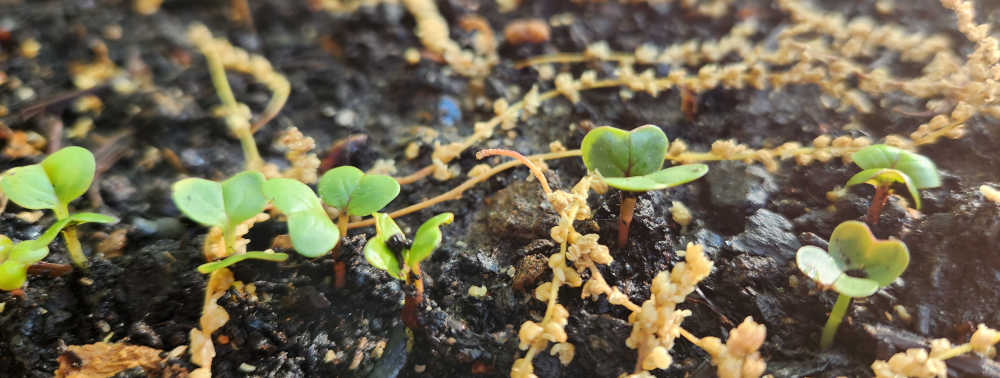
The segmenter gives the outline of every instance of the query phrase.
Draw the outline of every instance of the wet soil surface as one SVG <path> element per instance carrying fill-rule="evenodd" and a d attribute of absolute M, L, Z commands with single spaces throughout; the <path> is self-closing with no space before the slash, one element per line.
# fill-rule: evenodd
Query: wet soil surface
<path fill-rule="evenodd" d="M 512 19 L 571 13 L 577 20 L 571 26 L 554 28 L 549 43 L 500 47 L 501 61 L 480 87 L 427 58 L 412 67 L 403 60 L 404 49 L 418 46 L 412 18 L 401 5 L 383 4 L 340 16 L 307 9 L 305 1 L 252 1 L 253 27 L 229 21 L 228 1 L 167 1 L 155 16 L 138 16 L 125 1 L 0 1 L 0 47 L 7 56 L 0 64 L 8 83 L 0 86 L 0 103 L 11 111 L 2 121 L 15 130 L 33 130 L 45 136 L 53 122 L 71 126 L 82 116 L 65 101 L 49 101 L 72 91 L 69 63 L 93 60 L 92 46 L 101 39 L 117 66 L 149 73 L 154 89 L 125 94 L 98 87 L 104 106 L 90 138 L 61 141 L 97 150 L 115 145 L 118 159 L 96 181 L 102 204 L 91 195 L 74 205 L 122 218 L 120 225 L 82 228 L 92 268 L 60 277 L 32 276 L 22 295 L 0 294 L 0 369 L 4 376 L 51 376 L 65 347 L 111 339 L 168 350 L 188 344 L 187 332 L 198 324 L 206 278 L 195 270 L 205 229 L 183 218 L 168 198 L 171 183 L 185 176 L 170 164 L 142 166 L 143 152 L 152 147 L 173 150 L 187 175 L 216 179 L 241 170 L 240 148 L 210 111 L 218 103 L 202 58 L 184 39 L 186 27 L 197 20 L 244 49 L 267 57 L 292 83 L 291 99 L 276 119 L 256 136 L 265 158 L 282 165 L 281 153 L 270 145 L 279 131 L 292 124 L 316 140 L 322 154 L 333 142 L 357 133 L 368 136 L 342 160 L 368 170 L 377 159 L 393 159 L 402 176 L 430 163 L 429 146 L 415 160 L 405 160 L 402 147 L 417 138 L 413 125 L 435 127 L 443 144 L 471 133 L 474 121 L 490 118 L 491 110 L 476 98 L 516 100 L 534 84 L 552 88 L 532 70 L 514 68 L 516 60 L 557 51 L 581 51 L 592 41 L 607 40 L 613 49 L 630 51 L 645 41 L 661 46 L 692 39 L 717 39 L 739 20 L 738 13 L 715 20 L 691 14 L 676 6 L 530 2 L 509 13 L 498 13 L 495 3 L 448 0 L 437 3 L 450 24 L 468 13 L 481 15 L 498 31 Z M 900 198 L 890 200 L 875 234 L 903 239 L 910 248 L 911 264 L 898 282 L 866 300 L 855 301 L 831 351 L 819 353 L 816 343 L 836 293 L 820 291 L 793 266 L 797 248 L 826 239 L 839 222 L 863 217 L 873 190 L 857 186 L 832 203 L 825 194 L 857 171 L 838 161 L 799 168 L 787 162 L 776 174 L 740 163 L 713 163 L 708 177 L 682 187 L 640 195 L 628 246 L 613 250 L 615 262 L 601 271 L 638 304 L 648 297 L 651 278 L 681 260 L 673 252 L 691 241 L 703 244 L 717 268 L 683 306 L 694 313 L 683 325 L 697 336 L 721 336 L 748 315 L 768 327 L 763 353 L 774 376 L 869 376 L 871 361 L 941 336 L 964 343 L 977 323 L 1000 327 L 1000 258 L 1000 205 L 984 200 L 976 187 L 1000 181 L 1000 130 L 995 119 L 977 117 L 968 123 L 969 135 L 921 149 L 939 164 L 945 185 L 925 191 L 923 212 L 908 211 Z M 373 229 L 354 230 L 342 249 L 348 277 L 345 289 L 332 288 L 333 259 L 293 256 L 286 263 L 244 262 L 234 268 L 236 280 L 256 286 L 255 296 L 231 290 L 219 301 L 232 317 L 218 332 L 212 370 L 217 377 L 366 376 L 386 377 L 505 376 L 520 352 L 516 335 L 521 322 L 541 319 L 545 305 L 530 298 L 532 288 L 549 277 L 544 258 L 559 249 L 547 236 L 558 219 L 523 168 L 488 179 L 457 199 L 400 219 L 404 230 L 441 211 L 456 214 L 438 251 L 424 264 L 426 299 L 410 345 L 400 319 L 405 286 L 367 264 L 359 252 Z M 696 119 L 685 119 L 678 91 L 623 100 L 617 89 L 584 92 L 578 105 L 559 99 L 545 102 L 537 115 L 520 124 L 512 148 L 526 154 L 546 152 L 552 140 L 576 149 L 585 132 L 578 125 L 585 121 L 628 128 L 650 123 L 702 150 L 718 139 L 733 138 L 753 146 L 773 146 L 785 141 L 807 142 L 850 118 L 823 106 L 816 87 L 795 84 L 780 91 L 713 90 L 701 95 Z M 626 311 L 605 301 L 581 301 L 579 289 L 563 289 L 559 300 L 571 312 L 567 332 L 577 357 L 566 367 L 544 352 L 534 362 L 539 377 L 612 377 L 632 370 L 636 356 L 623 342 L 630 332 Z M 964 55 L 972 48 L 954 29 L 954 16 L 932 1 L 897 1 L 893 21 L 913 31 L 948 33 Z M 837 133 L 878 137 L 913 129 L 927 118 L 891 112 L 892 105 L 921 103 L 898 95 L 861 119 L 865 129 Z M 681 339 L 672 351 L 676 364 L 656 376 L 714 376 L 707 354 Z M 595 219 L 577 226 L 613 241 L 620 193 L 590 196 Z M 0 217 L 0 233 L 21 241 L 38 235 L 53 219 L 48 215 L 32 225 L 13 216 L 22 210 L 12 203 Z M 442 182 L 427 179 L 407 185 L 388 208 L 394 210 L 452 188 L 460 179 Z M 267 90 L 241 74 L 228 76 L 238 97 L 259 113 L 268 100 Z M 567 188 L 586 172 L 578 158 L 549 162 L 552 186 Z M 92 251 L 98 235 L 127 227 L 127 243 L 120 257 L 101 257 Z M 765 30 L 777 30 L 788 19 L 771 4 L 752 2 L 743 6 L 758 16 Z M 948 363 L 955 376 L 997 375 L 995 364 L 971 359 Z M 251 248 L 260 249 L 285 229 L 273 221 L 253 228 Z M 826 5 L 848 17 L 875 12 L 873 1 Z M 696 219 L 685 228 L 669 219 L 671 200 L 684 202 Z M 42 44 L 34 60 L 16 56 L 17 46 L 29 38 Z M 67 263 L 64 247 L 57 241 L 46 261 Z M 465 171 L 476 164 L 473 148 L 456 161 Z M 37 158 L 3 158 L 1 168 L 33 163 Z M 979 12 L 988 23 L 1000 16 L 994 3 Z M 452 37 L 465 44 L 471 36 L 453 27 Z M 485 297 L 468 296 L 470 286 L 486 287 Z M 594 64 L 588 67 L 611 73 L 613 64 Z M 24 111 L 36 104 L 47 104 L 39 114 Z"/>

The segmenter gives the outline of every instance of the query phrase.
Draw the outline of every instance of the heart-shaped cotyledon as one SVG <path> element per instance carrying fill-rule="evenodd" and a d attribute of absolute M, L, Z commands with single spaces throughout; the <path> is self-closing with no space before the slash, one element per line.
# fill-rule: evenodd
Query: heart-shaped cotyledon
<path fill-rule="evenodd" d="M 707 173 L 708 167 L 703 164 L 688 164 L 661 169 L 668 147 L 668 139 L 662 130 L 654 125 L 645 125 L 628 131 L 608 126 L 599 127 L 588 132 L 581 144 L 581 152 L 584 163 L 589 171 L 595 172 L 607 185 L 624 191 L 619 218 L 619 246 L 623 246 L 627 240 L 628 230 L 636 200 L 635 193 L 653 190 L 660 190 L 679 185 L 698 179 Z"/>
<path fill-rule="evenodd" d="M 856 221 L 847 221 L 837 227 L 830 238 L 829 253 L 813 246 L 802 247 L 797 254 L 797 262 L 801 271 L 821 285 L 832 288 L 839 293 L 853 297 L 867 297 L 891 283 L 905 270 L 909 260 L 908 248 L 900 240 L 878 240 L 864 223 Z"/>
<path fill-rule="evenodd" d="M 805 246 L 799 249 L 796 256 L 797 265 L 802 272 L 823 287 L 833 288 L 839 295 L 822 334 L 821 348 L 826 349 L 832 344 L 836 331 L 846 312 L 852 298 L 866 297 L 889 285 L 905 271 L 909 261 L 908 249 L 904 243 L 896 239 L 882 240 L 876 238 L 865 223 L 854 221 L 846 221 L 837 226 L 830 238 L 828 252 L 814 246 Z"/>

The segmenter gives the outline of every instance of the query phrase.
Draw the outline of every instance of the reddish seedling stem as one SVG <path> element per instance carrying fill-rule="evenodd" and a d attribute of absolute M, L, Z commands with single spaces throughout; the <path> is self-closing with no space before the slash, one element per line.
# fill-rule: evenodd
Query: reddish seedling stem
<path fill-rule="evenodd" d="M 624 248 L 627 242 L 631 222 L 633 217 L 636 201 L 636 197 L 626 194 L 623 198 L 621 203 L 619 220 L 618 225 L 618 244 L 619 248 Z"/>
<path fill-rule="evenodd" d="M 334 285 L 336 289 L 343 289 L 346 285 L 346 264 L 342 261 L 334 261 Z"/>
<path fill-rule="evenodd" d="M 416 277 L 414 283 L 415 290 L 416 292 L 415 296 L 418 304 L 422 302 L 423 298 L 424 288 L 423 280 L 422 279 L 422 274 L 419 265 L 414 265 L 416 266 L 411 267 L 414 275 Z"/>
<path fill-rule="evenodd" d="M 337 225 L 340 232 L 340 239 L 332 252 L 332 256 L 334 259 L 334 285 L 336 289 L 343 289 L 346 285 L 346 266 L 344 262 L 338 260 L 339 256 L 339 250 L 346 235 L 348 220 L 348 216 L 345 209 L 345 212 L 339 216 Z"/>
<path fill-rule="evenodd" d="M 880 185 L 877 186 L 868 211 L 866 220 L 869 225 L 874 227 L 878 222 L 881 211 L 884 206 L 887 202 L 889 194 L 889 185 Z"/>
<path fill-rule="evenodd" d="M 415 294 L 412 296 L 407 296 L 404 303 L 401 316 L 403 322 L 409 329 L 414 330 L 419 329 L 418 315 L 419 309 L 423 299 L 424 286 L 419 265 L 411 267 L 412 271 L 416 278 L 414 282 Z"/>

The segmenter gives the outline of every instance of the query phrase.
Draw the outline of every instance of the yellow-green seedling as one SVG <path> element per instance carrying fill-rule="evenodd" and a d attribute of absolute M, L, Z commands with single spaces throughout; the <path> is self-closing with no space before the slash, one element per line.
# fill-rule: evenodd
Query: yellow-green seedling
<path fill-rule="evenodd" d="M 866 147 L 852 154 L 851 158 L 863 170 L 850 178 L 845 186 L 852 186 L 857 184 L 866 183 L 873 185 L 876 191 L 872 199 L 866 218 L 867 222 L 872 225 L 877 224 L 880 213 L 892 191 L 891 187 L 892 183 L 903 183 L 912 198 L 917 210 L 921 208 L 921 200 L 917 189 L 935 188 L 941 185 L 941 181 L 934 163 L 928 158 L 921 155 L 883 144 Z"/>
<path fill-rule="evenodd" d="M 274 178 L 265 182 L 263 186 L 263 192 L 278 210 L 286 215 L 289 234 L 293 246 L 297 253 L 310 258 L 318 257 L 333 249 L 340 239 L 340 233 L 327 214 L 320 200 L 308 186 L 296 180 L 284 178 Z"/>
<path fill-rule="evenodd" d="M 84 212 L 70 215 L 58 221 L 49 227 L 39 238 L 15 243 L 5 235 L 0 235 L 0 290 L 11 291 L 19 288 L 25 283 L 27 271 L 29 266 L 44 259 L 49 253 L 48 245 L 55 239 L 59 232 L 72 225 L 89 222 L 108 223 L 117 222 L 115 218 L 101 214 Z"/>
<path fill-rule="evenodd" d="M 652 125 L 645 125 L 629 131 L 607 126 L 598 127 L 590 131 L 584 138 L 581 146 L 582 158 L 588 170 L 597 172 L 608 185 L 624 192 L 619 214 L 618 245 L 621 247 L 625 245 L 636 201 L 636 193 L 654 190 L 660 190 L 690 182 L 703 176 L 709 171 L 705 164 L 688 164 L 661 169 L 668 148 L 668 139 L 659 127 Z"/>
<path fill-rule="evenodd" d="M 327 171 L 320 179 L 317 186 L 318 193 L 323 202 L 339 211 L 337 226 L 341 235 L 345 235 L 349 216 L 367 216 L 382 209 L 400 193 L 400 186 L 396 180 L 389 176 L 366 174 L 356 167 L 350 166 L 342 166 Z"/>
<path fill-rule="evenodd" d="M 46 209 L 52 210 L 59 221 L 65 220 L 70 218 L 69 204 L 88 190 L 93 180 L 95 172 L 95 160 L 91 152 L 81 147 L 72 146 L 61 149 L 45 158 L 41 163 L 8 169 L 0 179 L 0 190 L 12 201 L 22 207 L 35 210 Z M 87 262 L 73 225 L 64 225 L 63 236 L 72 261 L 77 267 L 85 267 Z M 114 223 L 116 218 L 108 217 L 99 218 L 94 217 L 86 222 Z"/>
<path fill-rule="evenodd" d="M 197 267 L 198 271 L 203 274 L 209 274 L 219 269 L 228 267 L 241 261 L 249 259 L 253 259 L 269 261 L 280 262 L 287 260 L 288 255 L 284 253 L 276 253 L 269 250 L 267 251 L 253 251 L 242 254 L 232 255 L 224 259 L 203 264 Z"/>
<path fill-rule="evenodd" d="M 393 219 L 386 214 L 374 212 L 376 235 L 369 240 L 363 249 L 364 255 L 371 265 L 387 272 L 390 276 L 409 282 L 409 273 L 413 273 L 416 278 L 415 284 L 418 298 L 422 296 L 423 288 L 420 267 L 420 263 L 429 256 L 440 244 L 442 240 L 441 225 L 452 223 L 454 218 L 453 214 L 449 212 L 439 214 L 425 221 L 418 229 L 413 240 L 409 241 Z"/>
<path fill-rule="evenodd" d="M 845 314 L 852 298 L 861 298 L 870 296 L 880 289 L 889 285 L 905 271 L 909 261 L 908 249 L 904 243 L 896 239 L 884 240 L 876 239 L 866 224 L 858 221 L 846 221 L 836 227 L 829 242 L 828 253 L 815 246 L 804 246 L 797 251 L 796 262 L 801 271 L 823 288 L 830 288 L 840 293 L 821 335 L 821 349 L 828 349 Z"/>
<path fill-rule="evenodd" d="M 192 220 L 209 227 L 219 227 L 222 231 L 227 254 L 233 255 L 236 239 L 236 229 L 238 225 L 263 211 L 267 204 L 267 199 L 263 192 L 264 177 L 260 172 L 244 171 L 220 182 L 197 178 L 187 178 L 174 183 L 172 190 L 172 199 L 179 210 Z"/>

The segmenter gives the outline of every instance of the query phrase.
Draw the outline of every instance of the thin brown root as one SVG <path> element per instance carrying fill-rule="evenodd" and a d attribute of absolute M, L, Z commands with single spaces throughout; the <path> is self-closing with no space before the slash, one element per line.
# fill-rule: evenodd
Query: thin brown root
<path fill-rule="evenodd" d="M 520 161 L 531 170 L 531 171 L 538 180 L 547 196 L 553 194 L 542 171 L 532 162 L 521 154 L 513 150 L 501 149 L 485 149 L 478 152 L 477 151 L 476 158 L 481 160 L 482 159 L 489 156 L 498 155 L 506 156 L 514 158 Z"/>

